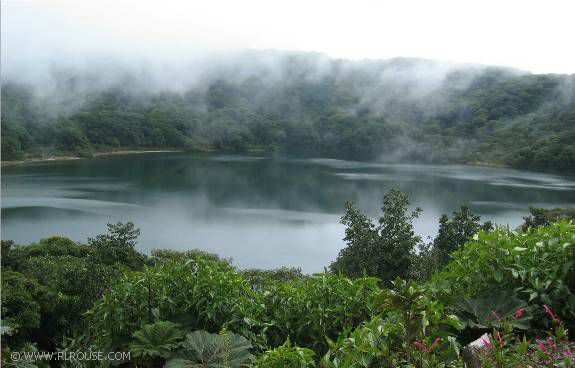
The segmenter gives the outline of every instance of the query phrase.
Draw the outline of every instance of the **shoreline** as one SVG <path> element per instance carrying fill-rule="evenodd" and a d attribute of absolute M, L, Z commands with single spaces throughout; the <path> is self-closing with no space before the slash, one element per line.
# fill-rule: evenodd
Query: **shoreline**
<path fill-rule="evenodd" d="M 97 157 L 107 156 L 122 155 L 136 154 L 157 153 L 184 152 L 184 150 L 179 150 L 173 149 L 175 150 L 121 150 L 115 151 L 97 152 L 92 155 L 92 157 L 85 157 L 65 155 L 60 156 L 58 155 L 53 156 L 44 158 L 29 158 L 21 160 L 9 161 L 1 161 L 0 166 L 4 167 L 22 165 L 26 164 L 48 162 L 59 161 L 80 160 L 89 159 Z"/>
<path fill-rule="evenodd" d="M 97 157 L 114 156 L 136 154 L 159 153 L 168 153 L 195 152 L 182 149 L 169 149 L 147 150 L 136 150 L 121 150 L 97 152 L 93 153 L 91 157 L 86 157 L 67 155 L 56 155 L 44 158 L 36 157 L 12 161 L 0 161 L 0 167 L 6 167 L 37 163 L 61 161 L 78 160 L 92 159 Z M 444 165 L 455 165 L 460 164 L 478 167 L 515 169 L 552 174 L 560 174 L 556 172 L 543 170 L 517 168 L 505 164 L 497 163 L 493 163 L 482 161 L 468 161 L 470 162 L 448 163 L 444 163 Z M 262 152 L 266 150 L 253 149 L 255 150 L 247 150 L 250 152 Z M 200 152 L 219 152 L 216 150 L 208 150 Z"/>
<path fill-rule="evenodd" d="M 513 167 L 505 164 L 499 163 L 495 163 L 480 161 L 470 161 L 463 163 L 466 165 L 482 167 L 500 168 L 517 169 Z"/>

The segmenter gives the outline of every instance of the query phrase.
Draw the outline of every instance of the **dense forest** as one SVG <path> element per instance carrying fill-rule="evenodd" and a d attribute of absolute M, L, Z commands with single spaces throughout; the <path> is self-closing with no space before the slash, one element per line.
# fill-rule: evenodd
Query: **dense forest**
<path fill-rule="evenodd" d="M 128 367 L 299 368 L 371 368 L 390 367 L 420 368 L 469 367 L 574 367 L 575 345 L 568 337 L 575 324 L 575 211 L 532 209 L 523 226 L 515 230 L 483 222 L 466 207 L 441 217 L 438 236 L 426 245 L 413 231 L 413 221 L 422 210 L 409 211 L 409 197 L 393 189 L 384 196 L 381 218 L 375 223 L 349 202 L 341 222 L 346 225 L 345 238 L 347 245 L 325 272 L 307 276 L 298 269 L 238 270 L 230 260 L 200 251 L 154 250 L 149 256 L 136 251 L 139 230 L 131 223 L 109 224 L 107 232 L 80 244 L 57 235 L 26 246 L 2 240 L 2 367 L 42 367 L 62 365 L 71 367 L 124 366 Z M 473 341 L 482 343 L 474 351 L 465 346 Z M 50 357 L 42 353 L 56 351 L 66 355 Z"/>
<path fill-rule="evenodd" d="M 2 161 L 59 155 L 91 156 L 94 152 L 124 149 L 181 149 L 193 151 L 221 150 L 231 151 L 262 150 L 294 154 L 305 154 L 335 157 L 395 161 L 482 163 L 510 165 L 514 167 L 574 172 L 575 161 L 575 75 L 536 75 L 505 68 L 445 64 L 421 59 L 394 59 L 379 61 L 354 61 L 330 59 L 320 55 L 255 51 L 229 61 L 214 63 L 191 69 L 180 68 L 164 78 L 161 73 L 132 70 L 128 68 L 52 68 L 48 78 L 41 83 L 19 76 L 6 76 L 2 83 Z"/>

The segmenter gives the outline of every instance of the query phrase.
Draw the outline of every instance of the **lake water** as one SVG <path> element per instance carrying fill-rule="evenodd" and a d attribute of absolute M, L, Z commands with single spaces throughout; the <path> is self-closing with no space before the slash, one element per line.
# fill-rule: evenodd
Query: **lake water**
<path fill-rule="evenodd" d="M 197 248 L 233 258 L 236 266 L 268 268 L 283 266 L 297 266 L 308 272 L 320 271 L 332 261 L 343 246 L 344 227 L 338 223 L 346 200 L 352 200 L 372 217 L 378 217 L 384 191 L 397 187 L 410 195 L 413 205 L 423 207 L 423 214 L 416 224 L 416 231 L 424 237 L 435 235 L 437 228 L 437 220 L 442 213 L 449 213 L 466 203 L 484 219 L 517 227 L 530 206 L 555 207 L 575 205 L 575 178 L 508 169 L 466 166 L 412 165 L 346 161 L 330 159 L 294 159 L 254 156 L 211 154 L 149 153 L 79 160 L 45 162 L 2 168 L 2 239 L 11 239 L 23 244 L 56 234 L 80 241 L 105 231 L 106 222 L 132 221 L 142 230 L 138 248 L 146 252 L 155 248 L 188 249 Z"/>

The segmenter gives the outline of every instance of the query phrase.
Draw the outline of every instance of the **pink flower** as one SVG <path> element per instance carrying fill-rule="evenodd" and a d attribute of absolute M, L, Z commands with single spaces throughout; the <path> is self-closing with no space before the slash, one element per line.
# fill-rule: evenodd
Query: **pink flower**
<path fill-rule="evenodd" d="M 503 341 L 501 336 L 498 330 L 496 333 L 496 336 L 499 343 L 499 346 L 502 347 L 503 345 Z"/>
<path fill-rule="evenodd" d="M 556 316 L 555 316 L 553 312 L 547 305 L 543 305 L 545 309 L 547 314 L 554 320 L 552 321 L 558 322 L 558 320 Z"/>
<path fill-rule="evenodd" d="M 543 342 L 539 342 L 538 345 L 541 350 L 547 355 L 549 354 L 546 348 L 544 343 Z"/>
<path fill-rule="evenodd" d="M 420 349 L 420 350 L 424 352 L 428 352 L 428 350 L 421 342 L 417 341 L 413 343 L 415 344 L 414 345 Z"/>
<path fill-rule="evenodd" d="M 493 310 L 491 312 L 496 319 L 497 321 L 501 321 L 501 317 Z"/>
<path fill-rule="evenodd" d="M 550 349 L 551 348 L 553 351 L 554 349 L 554 345 L 553 341 L 551 337 L 548 337 L 547 339 L 547 343 Z"/>
<path fill-rule="evenodd" d="M 517 309 L 514 315 L 514 319 L 517 320 L 522 316 L 524 312 L 524 308 L 522 307 L 521 307 Z"/>
<path fill-rule="evenodd" d="M 494 348 L 493 347 L 493 346 L 489 340 L 484 338 L 482 338 L 483 343 L 490 349 Z"/>
<path fill-rule="evenodd" d="M 428 350 L 430 351 L 434 349 L 440 341 L 441 340 L 440 337 L 437 337 L 431 345 Z"/>

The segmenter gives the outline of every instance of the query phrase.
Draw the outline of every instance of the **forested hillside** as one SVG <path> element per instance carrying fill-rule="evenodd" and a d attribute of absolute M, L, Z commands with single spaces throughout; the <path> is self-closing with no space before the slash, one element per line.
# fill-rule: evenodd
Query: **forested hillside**
<path fill-rule="evenodd" d="M 161 73 L 135 71 L 128 68 L 109 69 L 53 69 L 48 82 L 36 83 L 20 76 L 5 76 L 2 86 L 2 160 L 15 160 L 27 157 L 66 154 L 89 156 L 94 152 L 118 149 L 175 148 L 197 151 L 214 150 L 240 151 L 253 149 L 360 159 L 379 159 L 392 161 L 447 162 L 478 162 L 534 169 L 575 171 L 575 75 L 535 75 L 504 68 L 444 64 L 420 59 L 395 59 L 380 61 L 350 61 L 329 59 L 320 55 L 266 52 L 252 52 L 230 61 L 189 69 L 181 68 L 164 78 Z"/>

